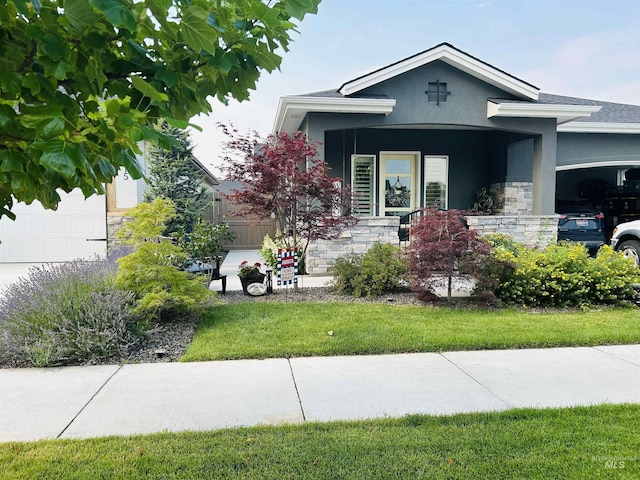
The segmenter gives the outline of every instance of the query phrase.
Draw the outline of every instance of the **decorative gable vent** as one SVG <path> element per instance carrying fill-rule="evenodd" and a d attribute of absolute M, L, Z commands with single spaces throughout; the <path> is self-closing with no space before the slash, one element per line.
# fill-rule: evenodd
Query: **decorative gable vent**
<path fill-rule="evenodd" d="M 428 102 L 439 104 L 447 101 L 447 97 L 452 93 L 447 90 L 447 83 L 441 82 L 437 79 L 436 82 L 428 82 L 428 88 L 425 92 L 428 97 Z"/>

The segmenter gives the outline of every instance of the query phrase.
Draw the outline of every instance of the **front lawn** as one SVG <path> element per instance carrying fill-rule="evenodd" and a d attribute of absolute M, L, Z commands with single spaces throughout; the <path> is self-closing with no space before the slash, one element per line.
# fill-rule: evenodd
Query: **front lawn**
<path fill-rule="evenodd" d="M 0 444 L 0 476 L 4 478 L 37 479 L 43 478 L 70 479 L 130 479 L 147 478 L 180 479 L 212 478 L 279 479 L 309 478 L 326 479 L 404 479 L 425 478 L 436 479 L 511 478 L 550 479 L 640 478 L 640 405 L 620 405 L 540 410 L 514 410 L 496 413 L 463 414 L 445 417 L 409 416 L 404 418 L 335 423 L 246 428 L 199 433 L 168 433 L 145 436 L 115 437 L 86 440 L 63 440 Z"/>
<path fill-rule="evenodd" d="M 640 343 L 640 314 L 636 308 L 604 308 L 587 311 L 567 311 L 544 313 L 514 310 L 477 310 L 414 306 L 398 306 L 383 304 L 325 303 L 270 303 L 249 302 L 213 307 L 203 317 L 182 361 L 197 361 L 227 359 L 367 354 L 548 347 Z"/>

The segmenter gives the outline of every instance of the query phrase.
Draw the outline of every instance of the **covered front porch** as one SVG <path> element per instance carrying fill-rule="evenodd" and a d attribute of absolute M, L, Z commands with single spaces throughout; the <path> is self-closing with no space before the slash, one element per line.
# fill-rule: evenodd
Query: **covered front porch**
<path fill-rule="evenodd" d="M 494 197 L 496 203 L 491 213 L 537 215 L 554 213 L 553 196 L 555 185 L 555 168 L 545 168 L 549 161 L 543 162 L 543 144 L 553 142 L 542 135 L 504 130 L 475 128 L 469 127 L 415 126 L 402 128 L 358 128 L 324 131 L 321 154 L 335 176 L 351 187 L 356 215 L 361 217 L 376 216 L 401 216 L 421 208 L 430 208 L 472 210 L 476 202 L 478 192 L 483 189 Z"/>
<path fill-rule="evenodd" d="M 555 171 L 542 168 L 543 136 L 529 133 L 474 128 L 425 126 L 408 128 L 360 128 L 325 131 L 323 155 L 333 174 L 352 188 L 354 211 L 361 221 L 337 240 L 316 242 L 309 247 L 307 268 L 310 273 L 319 274 L 328 271 L 335 258 L 352 253 L 364 253 L 374 241 L 401 243 L 411 213 L 423 208 L 471 210 L 477 208 L 478 192 L 482 191 L 491 198 L 494 206 L 466 219 L 469 227 L 484 233 L 504 233 L 527 245 L 545 246 L 557 238 L 557 220 L 553 207 Z M 534 178 L 547 178 L 543 181 L 534 182 Z"/>

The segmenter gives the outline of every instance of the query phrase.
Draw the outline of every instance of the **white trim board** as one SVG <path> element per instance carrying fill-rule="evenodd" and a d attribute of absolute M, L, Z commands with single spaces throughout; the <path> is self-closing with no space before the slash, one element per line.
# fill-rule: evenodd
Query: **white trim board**
<path fill-rule="evenodd" d="M 584 163 L 572 165 L 568 165 L 556 166 L 556 171 L 567 171 L 571 170 L 591 168 L 602 167 L 611 167 L 634 166 L 640 166 L 640 159 L 636 160 L 607 161 L 601 162 L 594 162 Z"/>
<path fill-rule="evenodd" d="M 487 118 L 500 117 L 550 118 L 556 118 L 558 124 L 569 122 L 578 118 L 588 117 L 600 111 L 601 106 L 585 105 L 542 104 L 512 103 L 497 103 L 489 100 L 487 103 Z"/>
<path fill-rule="evenodd" d="M 640 123 L 588 122 L 580 122 L 572 121 L 558 127 L 557 131 L 560 133 L 608 133 L 631 134 L 640 134 Z"/>
<path fill-rule="evenodd" d="M 345 83 L 338 91 L 344 95 L 351 95 L 372 86 L 432 62 L 440 60 L 472 76 L 517 96 L 524 99 L 538 100 L 539 89 L 465 53 L 448 44 L 442 44 L 433 48 L 391 65 Z"/>
<path fill-rule="evenodd" d="M 274 134 L 281 132 L 292 132 L 296 131 L 304 119 L 307 113 L 312 112 L 347 113 L 372 114 L 388 115 L 392 112 L 397 100 L 392 99 L 349 98 L 331 97 L 297 96 L 286 96 L 280 98 L 273 129 Z"/>

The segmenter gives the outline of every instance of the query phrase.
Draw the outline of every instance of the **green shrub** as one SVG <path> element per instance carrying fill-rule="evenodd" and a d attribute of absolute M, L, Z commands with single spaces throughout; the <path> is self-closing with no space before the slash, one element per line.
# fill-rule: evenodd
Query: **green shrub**
<path fill-rule="evenodd" d="M 589 257 L 587 251 L 581 244 L 569 242 L 562 242 L 548 246 L 544 251 L 515 244 L 496 244 L 493 253 L 493 261 L 483 270 L 484 278 L 479 282 L 477 289 L 491 289 L 499 300 L 507 304 L 548 307 L 586 306 L 596 304 L 616 304 L 632 299 L 634 295 L 633 283 L 638 282 L 638 271 L 632 263 L 607 246 L 602 247 L 596 258 Z"/>
<path fill-rule="evenodd" d="M 172 201 L 157 198 L 151 203 L 142 203 L 130 210 L 130 216 L 134 218 L 117 235 L 124 243 L 135 247 L 133 252 L 117 260 L 119 265 L 115 284 L 122 289 L 133 291 L 138 299 L 134 312 L 147 318 L 160 320 L 181 313 L 197 313 L 197 308 L 211 304 L 215 294 L 208 290 L 208 286 L 202 278 L 195 278 L 179 268 L 185 263 L 186 255 L 180 247 L 168 241 L 159 240 L 159 236 L 168 220 L 176 216 Z"/>
<path fill-rule="evenodd" d="M 136 300 L 132 292 L 117 290 L 113 283 L 117 267 L 111 262 L 97 259 L 93 261 L 77 260 L 59 265 L 31 269 L 28 276 L 11 285 L 0 298 L 0 363 L 19 365 L 32 365 L 40 367 L 95 361 L 118 353 L 137 343 L 142 331 L 132 312 Z"/>
<path fill-rule="evenodd" d="M 616 303 L 622 300 L 631 300 L 635 295 L 635 290 L 632 284 L 639 281 L 639 273 L 638 269 L 630 259 L 624 258 L 620 252 L 615 252 L 610 246 L 606 245 L 601 247 L 595 259 L 590 259 L 586 273 L 590 281 L 590 291 L 592 296 L 596 299 L 597 303 Z"/>
<path fill-rule="evenodd" d="M 187 265 L 195 262 L 208 263 L 215 263 L 220 256 L 225 241 L 232 241 L 236 239 L 236 235 L 225 222 L 215 225 L 207 221 L 200 219 L 195 223 L 191 232 L 187 232 L 183 229 L 180 229 L 175 236 L 177 244 L 181 247 L 188 257 Z"/>
<path fill-rule="evenodd" d="M 372 297 L 403 289 L 403 279 L 407 271 L 406 260 L 401 256 L 399 247 L 392 245 L 377 242 L 364 254 L 337 259 L 334 265 L 333 272 L 334 278 L 332 288 L 335 292 L 342 294 L 351 294 L 357 297 Z"/>
<path fill-rule="evenodd" d="M 512 236 L 496 233 L 491 233 L 482 236 L 483 239 L 488 242 L 491 247 L 495 248 L 500 247 L 516 255 L 521 253 L 528 248 L 523 244 L 514 240 Z"/>

